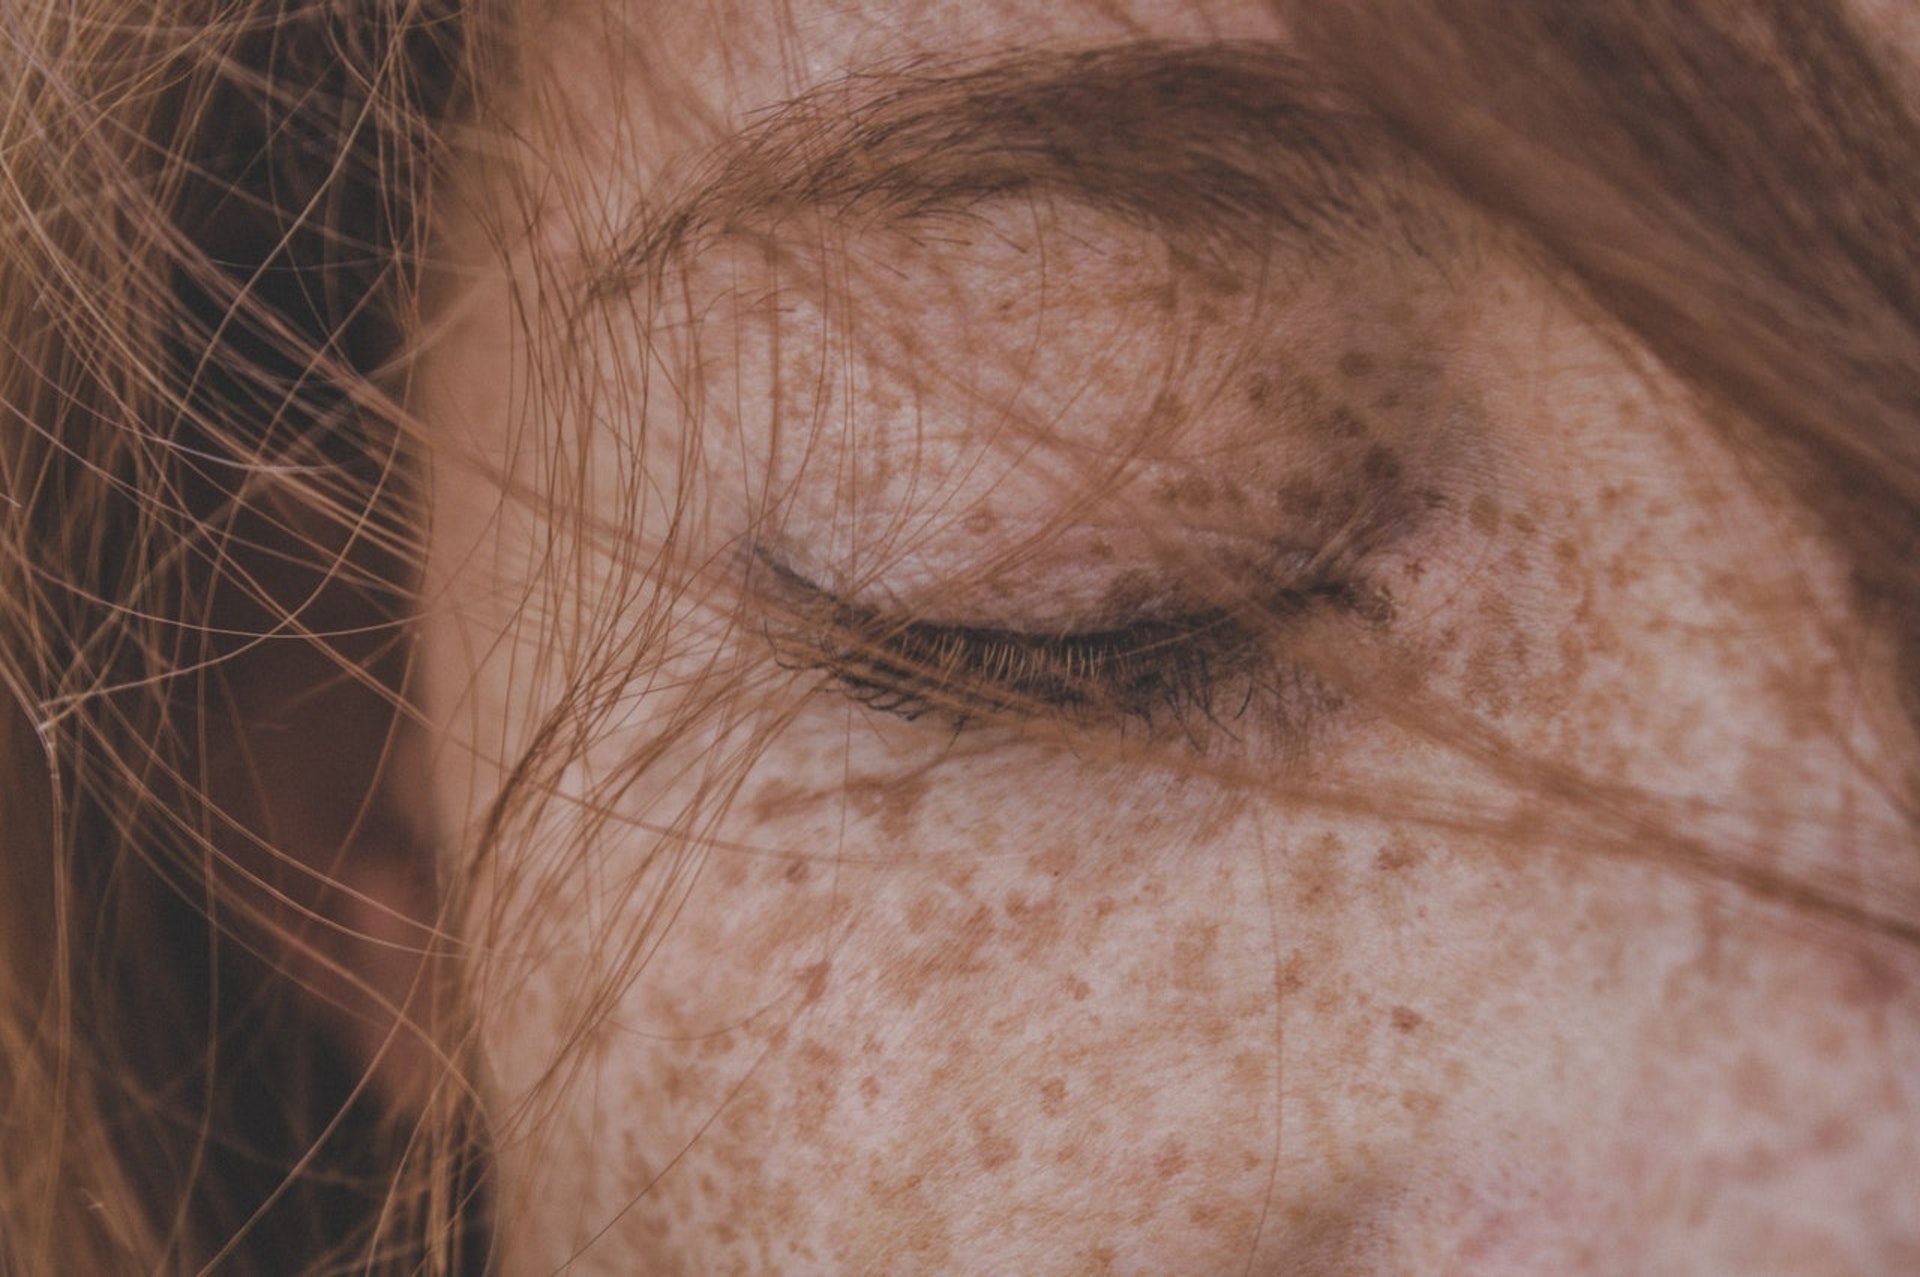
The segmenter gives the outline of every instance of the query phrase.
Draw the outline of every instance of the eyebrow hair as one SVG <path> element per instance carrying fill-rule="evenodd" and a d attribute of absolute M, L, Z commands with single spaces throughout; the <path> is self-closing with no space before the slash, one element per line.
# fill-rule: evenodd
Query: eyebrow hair
<path fill-rule="evenodd" d="M 702 236 L 770 226 L 806 210 L 902 221 L 1003 198 L 1059 196 L 1162 232 L 1197 235 L 1204 241 L 1264 242 L 1276 234 L 1311 245 L 1337 227 L 1350 231 L 1402 211 L 1382 196 L 1411 171 L 1403 154 L 1388 145 L 1376 120 L 1279 44 L 1246 41 L 1193 44 L 1138 42 L 1085 51 L 1022 53 L 956 70 L 923 63 L 900 72 L 852 74 L 775 108 L 721 147 L 690 191 L 659 209 L 643 210 L 620 235 L 610 265 L 592 274 L 590 297 L 624 292 Z"/>

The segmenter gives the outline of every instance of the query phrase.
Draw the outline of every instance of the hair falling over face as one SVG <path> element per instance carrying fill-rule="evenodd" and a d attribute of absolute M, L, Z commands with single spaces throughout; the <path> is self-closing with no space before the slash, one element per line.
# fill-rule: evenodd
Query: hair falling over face
<path fill-rule="evenodd" d="M 1663 1271 L 1777 1260 L 1790 1272 L 1894 1272 L 1920 1257 L 1920 43 L 1874 4 L 1559 0 L 994 0 L 965 15 L 905 1 L 653 4 L 638 0 L 13 0 L 0 19 L 0 983 L 0 1274 L 930 1270 Z"/>

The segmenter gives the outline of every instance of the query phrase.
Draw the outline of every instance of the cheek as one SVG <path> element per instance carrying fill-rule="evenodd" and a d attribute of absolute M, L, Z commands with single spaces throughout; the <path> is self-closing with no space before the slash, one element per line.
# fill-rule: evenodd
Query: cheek
<path fill-rule="evenodd" d="M 509 1234 L 534 1272 L 584 1248 L 610 1271 L 728 1267 L 1217 1270 L 1257 1263 L 1394 1270 L 1577 1271 L 1618 1259 L 1625 1236 L 1650 1257 L 1708 1235 L 1715 1255 L 1742 1256 L 1740 1228 L 1811 1257 L 1849 1255 L 1834 1234 L 1880 1175 L 1913 1162 L 1912 1130 L 1874 1127 L 1862 1114 L 1902 1108 L 1920 1050 L 1904 980 L 1803 925 L 1657 870 L 1354 818 L 1309 815 L 1272 796 L 1222 800 L 1210 785 L 1061 758 L 969 759 L 895 738 L 850 752 L 845 724 L 776 743 L 699 838 L 699 853 L 639 826 L 671 826 L 671 810 L 608 812 L 603 797 L 589 828 L 548 818 L 519 844 L 572 847 L 566 872 L 524 876 L 502 897 L 483 1014 L 498 1079 Z M 1880 1222 L 1900 1215 L 1882 1191 Z"/>

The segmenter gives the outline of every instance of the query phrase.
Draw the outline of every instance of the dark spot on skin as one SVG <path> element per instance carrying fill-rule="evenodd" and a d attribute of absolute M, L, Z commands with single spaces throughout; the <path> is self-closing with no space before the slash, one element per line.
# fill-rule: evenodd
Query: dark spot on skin
<path fill-rule="evenodd" d="M 812 875 L 812 868 L 804 858 L 796 858 L 788 866 L 783 875 L 786 881 L 793 884 L 802 884 L 808 881 Z"/>
<path fill-rule="evenodd" d="M 1078 859 L 1078 851 L 1070 846 L 1061 846 L 1035 855 L 1030 863 L 1033 869 L 1056 879 L 1072 870 Z"/>
<path fill-rule="evenodd" d="M 962 521 L 962 526 L 965 531 L 974 535 L 984 535 L 992 532 L 999 522 L 997 518 L 989 509 L 981 508 L 968 513 Z"/>
<path fill-rule="evenodd" d="M 1194 274 L 1209 293 L 1221 297 L 1236 297 L 1245 293 L 1246 283 L 1240 272 L 1217 261 L 1211 261 L 1203 265 L 1197 265 Z"/>
<path fill-rule="evenodd" d="M 1367 452 L 1362 464 L 1362 472 L 1368 483 L 1387 484 L 1397 482 L 1404 474 L 1404 468 L 1396 453 L 1383 445 L 1376 445 Z"/>
<path fill-rule="evenodd" d="M 761 786 L 750 801 L 748 809 L 755 820 L 766 823 L 782 818 L 817 799 L 817 791 L 783 782 L 773 781 Z"/>
<path fill-rule="evenodd" d="M 996 1170 L 1014 1160 L 1019 1155 L 1019 1147 L 1014 1141 L 1003 1134 L 993 1131 L 985 1117 L 976 1116 L 973 1121 L 976 1144 L 976 1154 L 982 1169 L 990 1172 Z"/>
<path fill-rule="evenodd" d="M 1396 873 L 1417 865 L 1423 857 L 1421 851 L 1411 843 L 1396 839 L 1388 842 L 1379 850 L 1374 862 L 1374 867 L 1381 872 Z"/>
<path fill-rule="evenodd" d="M 1328 505 L 1328 497 L 1321 487 L 1306 481 L 1297 481 L 1285 485 L 1278 491 L 1278 503 L 1282 511 L 1292 517 L 1308 520 L 1317 520 Z"/>
<path fill-rule="evenodd" d="M 796 975 L 802 986 L 802 1004 L 810 1004 L 818 1000 L 825 991 L 830 973 L 830 963 L 818 962 L 801 969 Z"/>
<path fill-rule="evenodd" d="M 1411 1032 L 1420 1028 L 1425 1022 L 1424 1017 L 1407 1006 L 1394 1006 L 1390 1013 L 1390 1023 L 1395 1030 L 1402 1032 Z"/>
<path fill-rule="evenodd" d="M 1067 1097 L 1067 1088 L 1064 1080 L 1055 1077 L 1044 1080 L 1039 1088 L 1041 1112 L 1047 1116 L 1056 1116 L 1064 1109 Z"/>
<path fill-rule="evenodd" d="M 1111 544 L 1103 539 L 1095 539 L 1089 546 L 1087 551 L 1089 558 L 1096 562 L 1111 562 L 1115 557 L 1115 552 Z"/>
<path fill-rule="evenodd" d="M 1220 981 L 1213 969 L 1213 959 L 1217 946 L 1219 926 L 1212 923 L 1196 923 L 1188 926 L 1182 935 L 1175 938 L 1173 945 L 1174 968 L 1172 982 L 1173 986 L 1184 991 L 1204 995 L 1213 994 Z"/>
<path fill-rule="evenodd" d="M 1257 407 L 1263 407 L 1268 403 L 1272 392 L 1270 379 L 1264 374 L 1258 372 L 1247 379 L 1246 396 L 1249 403 Z"/>
<path fill-rule="evenodd" d="M 1275 970 L 1275 985 L 1276 995 L 1283 999 L 1292 994 L 1296 993 L 1305 986 L 1306 979 L 1304 959 L 1296 953 L 1283 963 Z"/>
<path fill-rule="evenodd" d="M 1484 535 L 1492 535 L 1498 528 L 1500 520 L 1499 504 L 1489 496 L 1482 494 L 1472 500 L 1469 510 L 1469 519 L 1476 531 Z"/>
<path fill-rule="evenodd" d="M 1160 1179 L 1170 1179 L 1177 1175 L 1186 1167 L 1188 1160 L 1184 1150 L 1177 1141 L 1169 1139 L 1155 1158 L 1154 1163 L 1154 1171 Z"/>
<path fill-rule="evenodd" d="M 1350 379 L 1362 378 L 1372 373 L 1376 366 L 1374 359 L 1364 352 L 1354 351 L 1344 354 L 1339 360 L 1337 366 L 1340 373 Z"/>
<path fill-rule="evenodd" d="M 942 907 L 938 898 L 932 895 L 922 895 L 911 903 L 906 909 L 906 922 L 908 930 L 914 934 L 923 934 L 937 921 L 942 911 Z"/>
<path fill-rule="evenodd" d="M 1313 418 L 1313 428 L 1320 437 L 1332 441 L 1351 441 L 1365 438 L 1368 433 L 1364 422 L 1348 408 L 1340 407 Z"/>
<path fill-rule="evenodd" d="M 863 1098 L 871 1101 L 878 1098 L 882 1091 L 882 1086 L 874 1075 L 867 1073 L 862 1079 L 859 1085 L 859 1092 Z"/>
<path fill-rule="evenodd" d="M 1066 980 L 1066 986 L 1069 996 L 1076 1001 L 1083 1001 L 1090 997 L 1092 991 L 1090 985 L 1085 981 L 1077 976 L 1069 975 Z"/>
<path fill-rule="evenodd" d="M 1345 849 L 1344 842 L 1336 835 L 1328 833 L 1310 840 L 1298 856 L 1294 870 L 1298 887 L 1300 904 L 1303 909 L 1311 909 L 1333 894 L 1342 879 L 1341 862 Z"/>
<path fill-rule="evenodd" d="M 1179 290 L 1173 282 L 1151 285 L 1144 290 L 1144 298 L 1151 307 L 1167 312 L 1177 311 L 1179 304 Z"/>
<path fill-rule="evenodd" d="M 1156 425 L 1179 426 L 1187 420 L 1189 411 L 1184 402 L 1177 396 L 1168 391 L 1163 390 L 1156 393 L 1149 410 L 1149 420 Z"/>
<path fill-rule="evenodd" d="M 1159 485 L 1157 495 L 1163 503 L 1176 508 L 1204 511 L 1215 503 L 1217 496 L 1215 486 L 1204 477 L 1197 475 L 1189 475 L 1165 480 Z"/>
<path fill-rule="evenodd" d="M 929 781 L 922 775 L 850 782 L 844 791 L 848 803 L 860 817 L 876 821 L 882 833 L 892 840 L 903 840 L 912 832 L 914 817 L 920 803 L 929 791 Z"/>
<path fill-rule="evenodd" d="M 1378 628 L 1389 625 L 1395 614 L 1394 600 L 1388 587 L 1384 585 L 1372 586 L 1359 586 L 1352 589 L 1345 600 L 1348 611 L 1363 623 L 1371 627 Z"/>

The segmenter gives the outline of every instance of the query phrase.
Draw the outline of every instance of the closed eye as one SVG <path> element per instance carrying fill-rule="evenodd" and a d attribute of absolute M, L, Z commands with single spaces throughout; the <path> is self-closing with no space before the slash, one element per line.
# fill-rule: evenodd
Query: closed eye
<path fill-rule="evenodd" d="M 1359 595 L 1350 585 L 1333 583 L 1293 589 L 1257 607 L 1209 608 L 1076 632 L 1044 633 L 992 626 L 927 621 L 844 600 L 775 563 L 770 572 L 792 612 L 793 624 L 773 636 L 783 664 L 820 670 L 856 703 L 911 720 L 930 716 L 961 729 L 984 720 L 1060 720 L 1086 727 L 1133 724 L 1191 732 L 1200 724 L 1228 728 L 1262 701 L 1279 703 L 1290 718 L 1309 679 L 1280 658 L 1280 635 L 1319 610 L 1360 610 Z"/>

